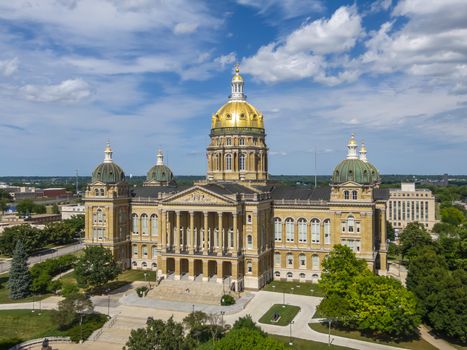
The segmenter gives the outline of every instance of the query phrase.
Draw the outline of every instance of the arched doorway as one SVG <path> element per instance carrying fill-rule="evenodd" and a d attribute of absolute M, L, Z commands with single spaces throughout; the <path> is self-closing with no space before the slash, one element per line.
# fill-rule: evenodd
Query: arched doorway
<path fill-rule="evenodd" d="M 189 268 L 189 263 L 188 259 L 181 259 L 180 262 L 180 278 L 182 279 L 186 279 L 188 278 Z"/>
<path fill-rule="evenodd" d="M 167 258 L 167 278 L 169 278 L 169 276 L 172 276 L 172 279 L 175 271 L 175 259 L 173 258 Z"/>
<path fill-rule="evenodd" d="M 208 263 L 208 278 L 209 280 L 213 279 L 212 280 L 216 281 L 217 269 L 217 262 L 212 260 L 211 259 Z"/>
<path fill-rule="evenodd" d="M 197 259 L 195 260 L 194 261 L 194 277 L 195 281 L 198 280 L 198 276 L 200 280 L 201 279 L 203 274 L 203 269 L 202 260 Z"/>

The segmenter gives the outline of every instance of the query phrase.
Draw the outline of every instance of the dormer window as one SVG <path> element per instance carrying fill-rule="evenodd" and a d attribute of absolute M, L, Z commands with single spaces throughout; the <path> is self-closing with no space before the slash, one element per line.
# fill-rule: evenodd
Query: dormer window
<path fill-rule="evenodd" d="M 350 196 L 349 195 L 349 191 L 345 190 L 347 191 L 344 191 L 344 198 L 345 200 L 349 200 Z"/>
<path fill-rule="evenodd" d="M 230 137 L 226 139 L 226 145 L 230 146 L 231 144 L 231 138 Z"/>

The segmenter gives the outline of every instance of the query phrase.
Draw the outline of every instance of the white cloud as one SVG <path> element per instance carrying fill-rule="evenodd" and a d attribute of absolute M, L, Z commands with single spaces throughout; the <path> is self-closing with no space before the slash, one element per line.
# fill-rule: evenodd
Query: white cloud
<path fill-rule="evenodd" d="M 86 82 L 80 79 L 73 79 L 71 80 L 66 80 L 56 85 L 46 85 L 42 86 L 38 85 L 27 85 L 22 88 L 22 90 L 28 100 L 40 102 L 76 102 L 88 97 L 91 95 L 90 87 Z"/>
<path fill-rule="evenodd" d="M 337 9 L 329 20 L 320 19 L 304 25 L 292 33 L 282 42 L 269 44 L 261 47 L 254 56 L 243 59 L 242 66 L 243 71 L 251 74 L 260 80 L 267 82 L 275 82 L 285 80 L 297 80 L 307 78 L 312 78 L 316 81 L 330 85 L 334 85 L 342 82 L 355 80 L 358 75 L 356 71 L 342 72 L 330 75 L 326 72 L 328 64 L 325 54 L 336 54 L 347 51 L 355 45 L 357 39 L 361 34 L 361 19 L 357 12 L 355 7 L 342 7 Z"/>
<path fill-rule="evenodd" d="M 195 32 L 199 25 L 196 23 L 177 23 L 174 28 L 174 33 L 177 34 L 186 34 Z"/>
<path fill-rule="evenodd" d="M 18 60 L 16 56 L 15 58 L 8 60 L 0 60 L 0 74 L 1 74 L 8 77 L 16 72 L 18 68 Z"/>
<path fill-rule="evenodd" d="M 236 55 L 234 52 L 230 52 L 229 54 L 218 56 L 214 61 L 219 64 L 220 64 L 223 69 L 226 65 L 230 65 L 236 62 L 237 58 L 236 59 Z"/>
<path fill-rule="evenodd" d="M 239 4 L 252 7 L 257 9 L 261 15 L 272 15 L 276 10 L 282 19 L 288 19 L 309 14 L 322 12 L 324 8 L 322 1 L 316 0 L 236 0 Z"/>

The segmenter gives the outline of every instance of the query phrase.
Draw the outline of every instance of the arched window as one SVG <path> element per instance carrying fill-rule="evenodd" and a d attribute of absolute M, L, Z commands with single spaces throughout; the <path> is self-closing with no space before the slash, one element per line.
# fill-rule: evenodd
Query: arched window
<path fill-rule="evenodd" d="M 142 214 L 141 217 L 141 225 L 142 233 L 143 235 L 147 235 L 149 233 L 148 228 L 148 216 L 146 214 Z"/>
<path fill-rule="evenodd" d="M 294 240 L 294 220 L 291 218 L 287 218 L 286 221 L 286 241 L 289 242 L 293 242 Z"/>
<path fill-rule="evenodd" d="M 299 267 L 302 268 L 306 268 L 306 258 L 305 253 L 304 255 L 303 253 L 299 255 Z"/>
<path fill-rule="evenodd" d="M 253 239 L 252 235 L 248 235 L 247 238 L 247 247 L 248 249 L 252 249 L 253 247 Z"/>
<path fill-rule="evenodd" d="M 274 233 L 275 241 L 279 242 L 282 241 L 282 222 L 280 218 L 274 218 Z"/>
<path fill-rule="evenodd" d="M 95 189 L 95 196 L 99 196 L 99 190 L 97 189 Z"/>
<path fill-rule="evenodd" d="M 227 138 L 226 139 L 226 145 L 229 145 L 230 147 L 231 143 L 231 138 L 229 137 Z"/>
<path fill-rule="evenodd" d="M 157 215 L 153 214 L 151 217 L 151 234 L 154 235 L 158 235 L 158 219 Z"/>
<path fill-rule="evenodd" d="M 287 274 L 287 278 L 293 278 L 293 273 L 292 272 L 288 272 Z"/>
<path fill-rule="evenodd" d="M 357 200 L 358 199 L 358 195 L 357 191 L 353 190 L 355 191 L 352 191 L 352 198 L 353 200 Z"/>
<path fill-rule="evenodd" d="M 303 218 L 302 218 L 298 220 L 298 236 L 299 242 L 303 243 L 307 242 L 307 223 L 305 219 Z"/>
<path fill-rule="evenodd" d="M 135 257 L 136 256 L 138 255 L 138 247 L 135 243 L 132 247 L 132 253 Z"/>
<path fill-rule="evenodd" d="M 138 215 L 136 214 L 132 214 L 132 230 L 133 234 L 138 234 Z"/>
<path fill-rule="evenodd" d="M 282 265 L 281 264 L 281 254 L 278 252 L 277 251 L 274 255 L 274 264 L 278 266 Z"/>
<path fill-rule="evenodd" d="M 155 259 L 157 256 L 157 246 L 152 246 L 152 259 Z"/>
<path fill-rule="evenodd" d="M 247 273 L 252 273 L 252 265 L 251 261 L 247 261 Z"/>
<path fill-rule="evenodd" d="M 331 230 L 330 219 L 326 219 L 325 221 L 324 219 L 324 244 L 331 244 Z"/>
<path fill-rule="evenodd" d="M 320 241 L 320 221 L 317 219 L 313 219 L 311 222 L 311 235 L 312 243 L 319 243 Z"/>
<path fill-rule="evenodd" d="M 319 256 L 315 254 L 312 257 L 312 269 L 319 269 Z"/>
<path fill-rule="evenodd" d="M 137 267 L 137 262 L 135 261 L 132 262 L 133 267 Z"/>
<path fill-rule="evenodd" d="M 226 160 L 226 170 L 232 170 L 232 156 L 231 154 L 227 154 L 225 158 Z"/>
<path fill-rule="evenodd" d="M 305 273 L 300 273 L 299 277 L 301 278 L 299 279 L 305 279 L 306 276 Z"/>
<path fill-rule="evenodd" d="M 142 267 L 145 268 L 147 267 L 147 263 L 146 262 L 142 262 Z"/>
<path fill-rule="evenodd" d="M 355 220 L 353 216 L 349 216 L 347 219 L 347 231 L 350 232 L 354 232 Z"/>
<path fill-rule="evenodd" d="M 245 170 L 245 156 L 246 158 L 245 154 L 241 153 L 243 154 L 240 154 L 239 161 L 239 170 L 241 171 Z"/>
<path fill-rule="evenodd" d="M 349 199 L 349 191 L 344 191 L 344 199 L 347 200 Z"/>
<path fill-rule="evenodd" d="M 148 249 L 146 245 L 143 245 L 142 248 L 142 253 L 143 257 L 147 257 L 148 255 Z"/>
<path fill-rule="evenodd" d="M 287 265 L 290 266 L 288 267 L 293 266 L 293 254 L 291 253 L 287 253 Z"/>
<path fill-rule="evenodd" d="M 275 274 L 276 277 L 280 277 L 280 272 L 278 271 L 276 271 Z"/>
<path fill-rule="evenodd" d="M 244 145 L 244 138 L 240 138 L 239 141 L 239 145 Z M 244 115 L 243 116 L 244 118 Z"/>
<path fill-rule="evenodd" d="M 104 221 L 104 215 L 102 209 L 97 209 L 96 214 L 97 219 L 97 223 L 102 224 Z"/>

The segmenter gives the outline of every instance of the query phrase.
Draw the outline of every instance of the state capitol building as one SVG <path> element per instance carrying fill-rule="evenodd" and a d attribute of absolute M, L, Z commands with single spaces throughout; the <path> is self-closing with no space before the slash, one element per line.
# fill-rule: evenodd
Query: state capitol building
<path fill-rule="evenodd" d="M 347 157 L 335 167 L 328 187 L 289 187 L 268 183 L 268 152 L 263 114 L 245 100 L 244 81 L 237 68 L 231 82 L 231 94 L 227 102 L 213 115 L 207 154 L 208 169 L 206 179 L 188 187 L 178 186 L 170 169 L 164 164 L 162 151 L 158 152 L 156 164 L 148 171 L 146 180 L 141 187 L 129 187 L 123 170 L 113 160 L 110 145 L 106 146 L 104 160 L 94 171 L 84 197 L 86 220 L 85 245 L 102 245 L 110 250 L 123 268 L 158 270 L 158 276 L 166 279 L 208 281 L 227 284 L 231 290 L 259 289 L 272 279 L 294 281 L 317 281 L 320 277 L 322 262 L 336 244 L 348 245 L 361 258 L 367 261 L 369 268 L 382 274 L 386 274 L 386 210 L 387 192 L 379 189 L 380 178 L 377 169 L 367 161 L 365 145 L 359 148 L 353 134 L 348 143 Z"/>

